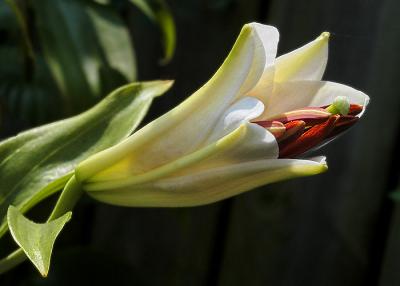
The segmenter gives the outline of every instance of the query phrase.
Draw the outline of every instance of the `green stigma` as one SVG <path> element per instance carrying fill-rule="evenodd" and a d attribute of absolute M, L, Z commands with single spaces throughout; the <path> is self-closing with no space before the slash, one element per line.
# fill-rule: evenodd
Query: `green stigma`
<path fill-rule="evenodd" d="M 347 97 L 343 96 L 337 96 L 332 104 L 326 108 L 326 111 L 330 112 L 333 115 L 337 114 L 342 115 L 347 115 L 349 112 L 350 107 L 350 103 Z"/>

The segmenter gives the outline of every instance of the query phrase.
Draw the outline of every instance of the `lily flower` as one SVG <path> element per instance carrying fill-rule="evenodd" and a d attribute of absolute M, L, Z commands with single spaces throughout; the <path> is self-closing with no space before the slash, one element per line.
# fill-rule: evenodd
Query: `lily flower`
<path fill-rule="evenodd" d="M 325 32 L 315 40 L 289 53 L 276 58 L 279 33 L 275 27 L 254 23 L 245 25 L 224 63 L 207 83 L 178 106 L 141 129 L 122 142 L 87 159 L 78 166 L 75 172 L 77 180 L 92 197 L 111 204 L 129 206 L 158 206 L 169 207 L 201 205 L 218 201 L 266 184 L 293 178 L 318 174 L 328 170 L 325 157 L 304 158 L 305 153 L 330 141 L 355 123 L 363 114 L 370 98 L 364 93 L 342 84 L 321 80 L 327 63 L 329 33 Z"/>

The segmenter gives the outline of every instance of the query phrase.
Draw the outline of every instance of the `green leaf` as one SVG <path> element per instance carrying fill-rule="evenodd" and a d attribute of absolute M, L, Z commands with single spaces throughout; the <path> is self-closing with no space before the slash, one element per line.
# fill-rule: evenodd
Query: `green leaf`
<path fill-rule="evenodd" d="M 130 0 L 130 2 L 143 12 L 147 17 L 153 21 L 156 21 L 156 17 L 155 13 L 151 7 L 146 0 Z"/>
<path fill-rule="evenodd" d="M 40 272 L 42 276 L 46 277 L 47 276 L 50 264 L 50 260 L 53 247 L 55 240 L 66 223 L 70 220 L 72 213 L 68 212 L 59 218 L 49 222 L 41 224 L 34 223 L 23 216 L 15 206 L 9 206 L 7 215 L 8 223 L 12 236 L 18 245 L 20 246 L 27 256 Z"/>
<path fill-rule="evenodd" d="M 96 47 L 96 40 L 93 36 L 89 19 L 79 3 L 74 0 L 67 4 L 66 1 L 36 0 L 31 2 L 34 9 L 37 28 L 41 44 L 45 58 L 57 83 L 59 88 L 63 94 L 68 105 L 68 109 L 70 113 L 75 110 L 80 111 L 89 106 L 94 102 L 94 98 L 101 91 L 97 80 L 98 76 L 97 70 L 101 63 L 99 52 Z M 77 27 L 82 27 L 79 31 Z"/>
<path fill-rule="evenodd" d="M 176 42 L 176 29 L 173 17 L 165 1 L 160 1 L 160 9 L 156 13 L 159 24 L 164 36 L 164 57 L 161 62 L 163 64 L 167 64 L 172 58 L 174 54 Z"/>
<path fill-rule="evenodd" d="M 111 7 L 106 7 L 102 5 L 87 1 L 71 0 L 36 0 L 31 2 L 34 9 L 37 28 L 41 44 L 45 58 L 60 89 L 68 103 L 69 112 L 81 111 L 90 106 L 111 89 L 119 85 L 133 80 L 136 75 L 136 70 L 132 47 L 127 29 L 120 18 Z M 104 87 L 104 79 L 109 80 Z M 114 39 L 110 40 L 114 32 Z"/>
<path fill-rule="evenodd" d="M 48 196 L 62 189 L 65 184 L 71 176 L 73 170 L 77 164 L 91 155 L 109 147 L 117 143 L 128 136 L 133 132 L 145 115 L 154 97 L 163 94 L 171 85 L 172 81 L 154 81 L 150 82 L 135 83 L 124 86 L 116 90 L 93 108 L 77 116 L 27 131 L 0 143 L 0 235 L 4 234 L 7 229 L 5 215 L 9 205 L 14 205 L 23 213 Z"/>
<path fill-rule="evenodd" d="M 26 54 L 33 59 L 34 55 L 33 48 L 31 40 L 29 36 L 28 28 L 24 13 L 21 8 L 15 0 L 6 0 L 6 3 L 9 5 L 13 12 L 15 16 L 21 31 L 23 44 Z"/>
<path fill-rule="evenodd" d="M 15 128 L 26 126 L 39 125 L 61 117 L 60 110 L 52 107 L 60 104 L 60 99 L 57 95 L 58 92 L 53 80 L 42 58 L 38 55 L 34 63 L 34 70 L 30 80 L 26 80 L 23 76 L 22 72 L 4 71 L 0 67 L 0 98 L 2 98 L 2 112 L 0 115 L 7 121 L 12 123 L 11 126 Z M 12 66 L 16 66 L 16 62 L 11 62 L 14 57 L 13 49 L 8 47 L 4 49 L 0 48 L 0 62 L 4 63 L 7 67 Z M 21 66 L 18 67 L 22 70 Z M 7 54 L 9 57 L 7 60 Z"/>
<path fill-rule="evenodd" d="M 176 29 L 174 19 L 166 1 L 164 0 L 131 0 L 129 1 L 138 8 L 150 19 L 159 26 L 162 32 L 163 36 L 164 56 L 162 60 L 161 59 L 161 64 L 167 64 L 172 58 L 174 54 L 176 43 Z"/>
<path fill-rule="evenodd" d="M 396 190 L 390 193 L 389 196 L 390 198 L 396 202 L 400 202 L 400 189 L 398 190 Z"/>
<path fill-rule="evenodd" d="M 110 5 L 112 2 L 112 0 L 92 0 L 95 2 L 102 5 Z"/>
<path fill-rule="evenodd" d="M 107 75 L 118 74 L 123 77 L 123 80 L 134 81 L 136 77 L 136 62 L 134 54 L 134 49 L 131 42 L 128 30 L 123 24 L 120 18 L 110 6 L 94 5 L 89 5 L 87 10 L 91 20 L 100 45 L 102 49 L 104 56 L 105 65 L 108 70 Z"/>

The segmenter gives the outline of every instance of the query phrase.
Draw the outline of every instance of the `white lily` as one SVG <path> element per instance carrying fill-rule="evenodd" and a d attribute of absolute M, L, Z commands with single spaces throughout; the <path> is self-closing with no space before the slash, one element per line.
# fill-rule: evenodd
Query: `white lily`
<path fill-rule="evenodd" d="M 75 171 L 77 179 L 88 193 L 98 200 L 117 205 L 134 206 L 191 206 L 211 203 L 249 190 L 262 185 L 296 177 L 315 175 L 327 169 L 325 158 L 296 159 L 299 152 L 298 144 L 309 149 L 317 144 L 313 141 L 311 145 L 298 136 L 293 140 L 288 140 L 286 135 L 298 132 L 305 134 L 308 127 L 295 122 L 295 132 L 290 133 L 287 123 L 276 119 L 283 116 L 303 119 L 302 114 L 315 110 L 330 120 L 332 129 L 341 115 L 329 116 L 332 109 L 340 109 L 344 106 L 345 111 L 336 112 L 344 115 L 353 106 L 359 107 L 357 118 L 362 115 L 369 99 L 364 93 L 347 86 L 321 80 L 327 62 L 329 33 L 324 33 L 315 40 L 292 52 L 276 58 L 279 33 L 275 27 L 253 23 L 244 26 L 233 48 L 221 67 L 205 85 L 177 107 L 144 127 L 121 143 L 95 155 L 80 164 Z M 337 98 L 341 98 L 339 105 L 331 105 Z M 308 107 L 323 107 L 327 109 L 314 109 Z M 279 154 L 284 148 L 287 155 Z M 280 142 L 292 141 L 282 146 Z M 277 142 L 284 136 L 286 141 Z"/>

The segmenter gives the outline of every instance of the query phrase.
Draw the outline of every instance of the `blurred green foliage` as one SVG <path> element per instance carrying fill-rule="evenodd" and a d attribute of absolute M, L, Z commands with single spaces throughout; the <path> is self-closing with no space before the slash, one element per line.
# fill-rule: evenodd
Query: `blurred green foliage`
<path fill-rule="evenodd" d="M 163 36 L 164 55 L 161 63 L 166 63 L 172 58 L 175 47 L 175 25 L 170 10 L 164 0 L 5 0 L 0 2 L 0 110 L 1 118 L 0 127 L 14 128 L 4 134 L 15 133 L 22 129 L 81 112 L 93 105 L 112 90 L 119 86 L 136 80 L 137 75 L 135 54 L 133 40 L 129 32 L 124 13 L 127 9 L 139 9 L 153 22 L 158 25 Z"/>
<path fill-rule="evenodd" d="M 400 202 L 400 188 L 396 190 L 391 193 L 390 194 L 390 198 L 394 200 L 396 202 Z"/>

